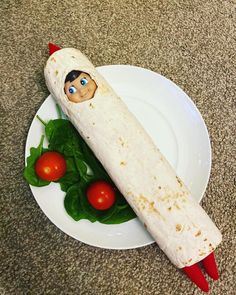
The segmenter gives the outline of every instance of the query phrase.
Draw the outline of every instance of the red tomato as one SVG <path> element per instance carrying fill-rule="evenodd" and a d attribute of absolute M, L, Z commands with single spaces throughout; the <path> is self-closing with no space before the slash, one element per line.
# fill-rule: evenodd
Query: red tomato
<path fill-rule="evenodd" d="M 114 189 L 111 185 L 104 181 L 96 181 L 89 186 L 87 190 L 87 197 L 89 202 L 92 206 L 93 207 L 98 210 L 104 210 L 108 209 L 114 204 L 115 200 L 115 193 Z"/>
<path fill-rule="evenodd" d="M 52 151 L 48 151 L 41 155 L 36 162 L 35 167 L 35 171 L 38 177 L 44 180 L 49 181 L 55 181 L 63 177 L 66 172 L 66 162 L 64 158 L 60 153 Z"/>

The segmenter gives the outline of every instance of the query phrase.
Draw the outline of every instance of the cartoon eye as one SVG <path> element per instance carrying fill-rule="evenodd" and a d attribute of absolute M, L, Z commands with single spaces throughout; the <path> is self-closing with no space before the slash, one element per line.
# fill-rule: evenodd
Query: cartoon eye
<path fill-rule="evenodd" d="M 86 78 L 82 78 L 80 81 L 81 85 L 83 86 L 87 85 L 88 81 Z"/>
<path fill-rule="evenodd" d="M 74 86 L 70 86 L 69 89 L 69 93 L 72 94 L 76 93 L 77 90 L 76 89 Z"/>

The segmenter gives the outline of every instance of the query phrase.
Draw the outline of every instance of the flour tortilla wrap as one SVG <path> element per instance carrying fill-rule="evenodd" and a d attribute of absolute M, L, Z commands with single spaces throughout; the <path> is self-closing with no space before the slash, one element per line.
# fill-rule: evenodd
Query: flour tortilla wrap
<path fill-rule="evenodd" d="M 45 69 L 45 79 L 49 90 L 64 112 L 93 151 L 104 167 L 118 188 L 132 207 L 141 221 L 173 264 L 180 268 L 194 264 L 213 252 L 222 239 L 220 232 L 202 208 L 194 199 L 189 191 L 138 121 L 101 75 L 97 71 L 90 61 L 78 50 L 70 48 L 58 50 L 49 57 Z M 66 75 L 73 70 L 77 70 L 88 73 L 98 86 L 93 98 L 81 103 L 70 102 L 64 92 L 64 84 Z"/>

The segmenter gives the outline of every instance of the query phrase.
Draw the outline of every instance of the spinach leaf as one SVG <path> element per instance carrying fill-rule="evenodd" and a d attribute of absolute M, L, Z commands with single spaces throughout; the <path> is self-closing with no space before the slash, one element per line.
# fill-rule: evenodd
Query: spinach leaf
<path fill-rule="evenodd" d="M 60 127 L 60 126 L 64 124 L 64 122 L 60 119 L 56 120 L 51 120 L 46 124 L 45 129 L 45 133 L 48 140 L 50 142 L 52 135 L 55 129 Z"/>
<path fill-rule="evenodd" d="M 75 151 L 78 153 L 82 156 L 81 152 L 80 141 L 77 130 L 74 127 L 68 120 L 62 119 L 55 119 L 57 120 L 52 120 L 47 124 L 45 128 L 45 132 L 49 142 L 49 144 L 48 148 L 51 150 L 57 151 L 63 154 L 67 157 L 68 156 L 73 156 Z"/>
<path fill-rule="evenodd" d="M 129 205 L 126 200 L 120 192 L 120 191 L 117 190 L 116 193 L 116 200 L 117 206 L 121 209 L 126 207 L 129 206 Z"/>
<path fill-rule="evenodd" d="M 79 185 L 74 185 L 70 187 L 67 192 L 64 201 L 64 206 L 66 210 L 66 211 L 73 219 L 77 221 L 81 219 L 88 219 L 88 217 L 86 213 L 82 208 L 80 200 L 81 189 Z"/>
<path fill-rule="evenodd" d="M 106 210 L 98 210 L 92 207 L 88 201 L 87 198 L 85 189 L 82 189 L 83 196 L 82 194 L 81 197 L 81 204 L 83 209 L 89 217 L 89 219 L 91 222 L 96 221 L 100 221 L 105 220 L 109 218 L 113 215 L 116 210 L 116 208 L 115 203 L 113 206 Z"/>
<path fill-rule="evenodd" d="M 99 222 L 101 222 L 107 224 L 118 224 L 126 222 L 136 217 L 136 215 L 135 213 L 129 205 L 126 208 L 120 209 L 117 208 L 117 211 L 109 218 L 105 220 Z"/>
<path fill-rule="evenodd" d="M 73 157 L 68 157 L 70 158 L 66 158 L 66 166 L 67 164 L 66 174 L 61 178 L 57 181 L 60 185 L 61 189 L 66 192 L 71 186 L 79 182 L 80 180 L 80 175 L 76 165 L 75 161 Z"/>
<path fill-rule="evenodd" d="M 107 224 L 117 224 L 125 222 L 130 220 L 136 217 L 136 215 L 121 193 L 117 190 L 116 193 L 116 201 L 114 205 L 113 205 L 115 208 L 114 212 L 107 218 L 101 218 L 98 220 L 102 223 Z"/>
<path fill-rule="evenodd" d="M 35 172 L 35 168 L 34 167 L 37 160 L 47 149 L 44 149 L 43 147 L 44 135 L 42 135 L 40 142 L 37 148 L 33 147 L 30 148 L 30 156 L 27 157 L 27 164 L 25 168 L 24 169 L 23 175 L 26 181 L 31 185 L 39 187 L 48 185 L 51 182 L 43 180 L 38 177 Z"/>
<path fill-rule="evenodd" d="M 116 211 L 116 207 L 114 206 L 107 210 L 101 211 L 97 210 L 90 205 L 87 199 L 86 194 L 86 184 L 82 185 L 80 183 L 69 188 L 66 194 L 64 202 L 65 208 L 67 212 L 73 219 L 78 220 L 86 218 L 92 222 L 99 221 L 107 220 Z"/>
<path fill-rule="evenodd" d="M 93 181 L 104 180 L 114 186 L 113 182 L 95 155 L 77 131 L 70 121 L 62 119 L 60 114 L 60 119 L 51 120 L 46 124 L 40 117 L 39 119 L 45 126 L 45 133 L 49 143 L 47 150 L 43 148 L 43 135 L 38 148 L 30 148 L 30 155 L 27 159 L 27 165 L 24 170 L 24 177 L 27 181 L 29 183 L 35 186 L 44 186 L 49 184 L 49 182 L 39 179 L 35 173 L 34 166 L 36 161 L 41 154 L 48 150 L 56 151 L 60 153 L 65 157 L 67 165 L 66 175 L 57 181 L 60 185 L 62 191 L 66 192 L 64 203 L 65 210 L 74 220 L 87 219 L 93 222 L 98 221 L 105 224 L 117 224 L 127 221 L 136 217 L 134 212 L 120 192 L 116 189 L 116 200 L 114 205 L 107 210 L 97 210 L 91 206 L 87 199 L 86 192 L 87 188 Z"/>
<path fill-rule="evenodd" d="M 96 157 L 92 151 L 83 139 L 81 137 L 81 141 L 82 153 L 86 162 L 93 172 L 94 175 L 101 175 L 99 176 L 105 179 L 103 180 L 107 180 L 112 181 L 102 165 Z"/>
<path fill-rule="evenodd" d="M 79 171 L 81 178 L 85 178 L 86 180 L 87 171 L 88 169 L 86 164 L 82 158 L 81 159 L 81 154 L 76 152 L 75 151 L 74 156 L 75 164 L 77 168 L 78 172 Z"/>
<path fill-rule="evenodd" d="M 81 219 L 87 219 L 93 222 L 98 221 L 105 224 L 117 224 L 125 222 L 130 220 L 136 217 L 136 215 L 132 209 L 125 200 L 125 199 L 120 202 L 122 195 L 118 192 L 117 192 L 115 204 L 107 210 L 97 210 L 91 206 L 87 199 L 86 194 L 86 189 L 87 185 L 79 183 L 79 184 L 73 186 L 68 189 L 64 202 L 65 208 L 67 212 L 73 219 L 77 221 Z M 117 196 L 120 195 L 120 197 Z"/>

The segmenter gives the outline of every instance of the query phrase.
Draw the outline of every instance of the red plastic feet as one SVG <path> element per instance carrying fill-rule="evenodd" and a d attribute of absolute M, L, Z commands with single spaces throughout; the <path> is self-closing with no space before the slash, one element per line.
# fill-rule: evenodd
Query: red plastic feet
<path fill-rule="evenodd" d="M 211 253 L 211 254 L 206 257 L 202 260 L 202 263 L 206 272 L 212 279 L 217 280 L 219 279 L 219 275 L 215 259 L 214 254 L 214 252 Z"/>
<path fill-rule="evenodd" d="M 194 264 L 194 265 L 186 267 L 183 268 L 183 270 L 186 274 L 202 291 L 207 292 L 209 291 L 209 288 L 208 283 L 205 278 L 201 271 L 200 266 L 199 268 L 198 264 Z"/>
<path fill-rule="evenodd" d="M 183 270 L 186 274 L 202 291 L 207 292 L 209 291 L 209 288 L 208 283 L 205 278 L 197 262 L 196 264 L 186 267 L 183 268 Z M 212 279 L 217 280 L 219 277 L 219 275 L 213 251 L 211 254 L 204 258 L 201 262 L 206 272 Z"/>
<path fill-rule="evenodd" d="M 50 43 L 48 44 L 49 50 L 49 54 L 51 55 L 55 52 L 61 49 L 61 48 L 56 45 L 52 43 Z"/>

